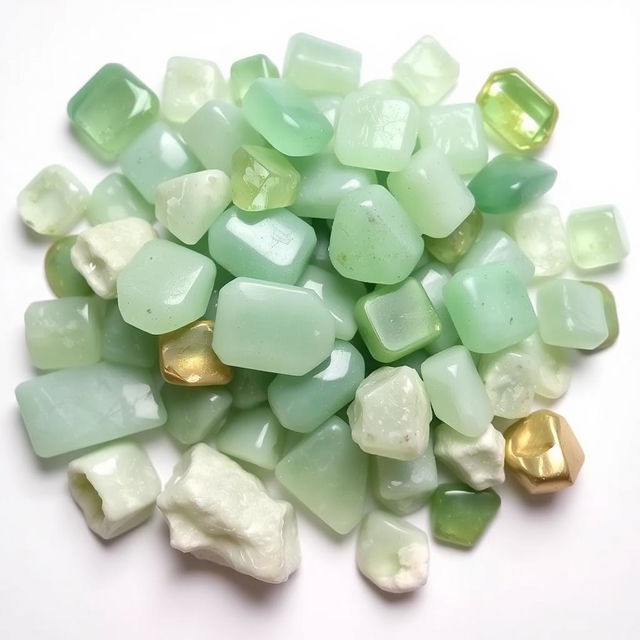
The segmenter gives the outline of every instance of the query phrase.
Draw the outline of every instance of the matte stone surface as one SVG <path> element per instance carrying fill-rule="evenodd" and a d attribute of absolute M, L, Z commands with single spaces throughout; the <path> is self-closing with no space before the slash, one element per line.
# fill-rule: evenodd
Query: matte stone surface
<path fill-rule="evenodd" d="M 71 261 L 70 252 L 76 241 L 77 236 L 66 236 L 55 241 L 48 249 L 44 260 L 45 276 L 52 291 L 57 297 L 80 296 L 89 296 L 92 291 L 83 276 L 76 270 Z"/>
<path fill-rule="evenodd" d="M 154 214 L 153 209 L 150 205 L 140 194 L 129 180 L 120 173 L 111 173 L 98 183 L 92 192 L 88 202 L 86 217 L 91 224 L 95 225 L 130 217 L 138 217 L 150 222 L 154 222 Z"/>
<path fill-rule="evenodd" d="M 258 54 L 235 61 L 231 66 L 229 82 L 231 95 L 236 104 L 241 104 L 244 97 L 253 82 L 259 78 L 276 78 L 280 77 L 279 71 L 274 63 L 265 54 Z"/>
<path fill-rule="evenodd" d="M 433 238 L 425 236 L 425 247 L 431 256 L 436 260 L 444 264 L 449 265 L 459 261 L 472 247 L 476 241 L 481 231 L 483 224 L 483 217 L 475 208 L 453 232 L 442 238 Z"/>
<path fill-rule="evenodd" d="M 104 321 L 104 329 L 102 339 L 102 356 L 105 361 L 135 366 L 150 367 L 156 365 L 158 358 L 158 345 L 155 337 L 125 322 L 119 310 L 117 302 L 113 301 L 108 304 Z"/>

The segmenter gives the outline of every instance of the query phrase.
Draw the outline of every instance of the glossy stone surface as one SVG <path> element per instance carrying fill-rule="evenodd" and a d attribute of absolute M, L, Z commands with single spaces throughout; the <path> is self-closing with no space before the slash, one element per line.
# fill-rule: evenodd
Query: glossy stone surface
<path fill-rule="evenodd" d="M 527 492 L 534 494 L 553 493 L 573 485 L 584 462 L 584 452 L 566 420 L 560 415 L 546 409 L 537 411 L 513 424 L 505 433 L 506 445 L 506 466 Z"/>
<path fill-rule="evenodd" d="M 548 345 L 543 342 L 538 332 L 535 332 L 514 348 L 527 355 L 535 361 L 534 376 L 535 393 L 545 398 L 556 399 L 564 395 L 570 386 L 572 370 L 568 355 L 570 350 Z"/>
<path fill-rule="evenodd" d="M 584 281 L 584 282 L 598 289 L 603 296 L 604 310 L 608 331 L 608 337 L 595 350 L 599 350 L 607 348 L 612 345 L 617 341 L 619 334 L 619 323 L 615 298 L 611 290 L 604 284 L 597 282 L 590 282 Z"/>
<path fill-rule="evenodd" d="M 389 97 L 409 97 L 408 93 L 395 79 L 382 78 L 371 80 L 365 83 L 358 89 L 360 92 Z"/>
<path fill-rule="evenodd" d="M 157 427 L 162 425 L 166 419 L 165 409 L 156 391 L 156 384 L 150 372 L 140 368 L 101 362 L 96 364 L 53 372 L 22 383 L 14 390 L 26 429 L 36 454 L 41 457 L 50 457 L 98 444 Z"/>
<path fill-rule="evenodd" d="M 388 188 L 410 215 L 422 234 L 435 238 L 444 238 L 453 232 L 471 213 L 474 207 L 474 198 L 443 153 L 436 147 L 428 147 L 420 150 L 412 156 L 408 166 L 396 173 L 391 173 L 387 180 Z"/>
<path fill-rule="evenodd" d="M 220 359 L 228 365 L 290 375 L 304 375 L 323 361 L 330 355 L 335 337 L 335 324 L 333 318 L 317 295 L 311 291 L 298 287 L 248 278 L 238 278 L 223 287 L 220 291 L 213 346 Z"/>
<path fill-rule="evenodd" d="M 491 74 L 480 91 L 476 100 L 482 111 L 485 124 L 500 138 L 509 145 L 520 151 L 526 151 L 543 147 L 549 140 L 558 118 L 558 109 L 555 103 L 526 76 L 520 71 L 514 68 L 508 68 Z"/>
<path fill-rule="evenodd" d="M 345 165 L 384 171 L 400 171 L 407 166 L 416 143 L 418 122 L 418 110 L 414 102 L 407 98 L 386 96 L 359 92 L 353 92 L 346 96 L 341 105 L 335 131 L 334 150 L 339 161 Z"/>
<path fill-rule="evenodd" d="M 78 222 L 85 212 L 89 196 L 88 192 L 82 184 L 69 170 L 59 165 L 50 165 L 41 170 L 20 192 L 17 199 L 17 206 L 20 216 L 25 224 L 36 233 L 48 236 L 58 236 L 67 234 Z"/>
<path fill-rule="evenodd" d="M 153 208 L 144 199 L 128 179 L 120 173 L 111 173 L 95 186 L 89 199 L 86 216 L 91 225 L 96 225 L 120 219 L 132 217 L 140 218 L 149 222 L 154 222 Z"/>
<path fill-rule="evenodd" d="M 236 368 L 234 376 L 228 387 L 231 392 L 233 397 L 232 402 L 234 408 L 240 410 L 253 408 L 267 401 L 267 391 L 269 385 L 275 377 L 274 373 L 256 370 L 240 368 Z"/>
<path fill-rule="evenodd" d="M 155 337 L 125 322 L 119 310 L 117 302 L 113 301 L 108 304 L 104 318 L 102 342 L 102 358 L 109 362 L 144 367 L 151 367 L 157 364 L 158 358 L 158 349 Z"/>
<path fill-rule="evenodd" d="M 501 502 L 500 497 L 492 489 L 476 492 L 464 484 L 450 483 L 439 486 L 431 499 L 431 522 L 433 534 L 436 539 L 449 544 L 465 547 L 471 547 L 475 545 L 497 513 Z"/>
<path fill-rule="evenodd" d="M 425 106 L 432 105 L 440 101 L 456 84 L 459 73 L 459 65 L 433 36 L 424 36 L 413 45 L 393 66 L 394 77 L 420 105 Z"/>
<path fill-rule="evenodd" d="M 478 437 L 485 431 L 493 416 L 491 404 L 469 351 L 464 346 L 453 346 L 427 358 L 421 368 L 422 377 L 435 414 L 438 418 L 463 435 L 470 437 Z"/>
<path fill-rule="evenodd" d="M 45 275 L 50 288 L 57 297 L 78 296 L 87 296 L 93 292 L 82 275 L 76 270 L 71 261 L 70 252 L 76 241 L 77 236 L 66 236 L 56 240 L 48 249 L 44 261 Z"/>
<path fill-rule="evenodd" d="M 276 477 L 283 486 L 319 518 L 339 534 L 346 534 L 356 527 L 364 515 L 364 505 L 366 492 L 368 465 L 368 458 L 352 440 L 349 425 L 337 417 L 332 417 L 314 431 L 303 438 L 277 465 L 275 471 Z"/>
<path fill-rule="evenodd" d="M 312 102 L 297 87 L 286 80 L 271 78 L 260 78 L 253 82 L 244 97 L 242 104 L 242 111 L 248 123 L 276 149 L 287 156 L 307 156 L 321 152 L 333 136 L 333 127 Z"/>
<path fill-rule="evenodd" d="M 104 66 L 72 97 L 67 106 L 67 112 L 75 130 L 99 156 L 112 160 L 120 153 L 143 131 L 157 119 L 159 109 L 158 100 L 155 94 L 135 76 L 122 65 L 111 63 Z"/>
<path fill-rule="evenodd" d="M 153 335 L 157 335 L 178 329 L 202 317 L 212 292 L 216 273 L 215 264 L 209 259 L 195 252 L 165 240 L 157 239 L 146 244 L 120 273 L 117 284 L 118 301 L 121 314 L 126 322 Z"/>
<path fill-rule="evenodd" d="M 543 195 L 554 185 L 557 175 L 557 170 L 531 156 L 508 154 L 503 154 L 494 157 L 471 181 L 468 186 L 475 199 L 477 208 L 484 213 L 497 214 L 511 213 L 520 207 L 527 205 Z"/>
<path fill-rule="evenodd" d="M 260 278 L 268 281 L 295 284 L 299 279 L 309 260 L 315 246 L 316 236 L 313 227 L 286 209 L 274 209 L 264 213 L 245 212 L 235 207 L 230 207 L 214 222 L 209 231 L 209 250 L 213 260 L 234 275 Z"/>
<path fill-rule="evenodd" d="M 475 208 L 453 232 L 442 238 L 433 238 L 425 236 L 425 247 L 431 256 L 436 260 L 446 265 L 450 265 L 459 261 L 472 247 L 476 241 L 482 229 L 483 223 L 483 217 Z"/>
<path fill-rule="evenodd" d="M 93 364 L 100 360 L 102 341 L 101 329 L 102 311 L 98 300 L 92 297 L 67 297 L 58 299 L 31 303 L 24 314 L 26 342 L 30 360 L 34 367 L 44 370 L 65 368 Z"/>
<path fill-rule="evenodd" d="M 588 270 L 595 269 L 619 263 L 629 254 L 628 240 L 622 219 L 618 210 L 613 205 L 605 205 L 596 207 L 574 210 L 569 214 L 566 225 L 566 229 L 570 252 L 574 263 L 578 268 Z"/>
<path fill-rule="evenodd" d="M 370 185 L 346 195 L 338 206 L 332 228 L 329 249 L 331 262 L 336 270 L 345 277 L 360 281 L 384 284 L 395 284 L 405 279 L 415 267 L 423 252 L 423 243 L 418 230 L 405 211 L 390 193 L 380 185 Z"/>
<path fill-rule="evenodd" d="M 255 80 L 259 78 L 279 78 L 280 76 L 278 69 L 274 63 L 265 54 L 258 54 L 235 61 L 231 66 L 229 82 L 231 97 L 238 104 L 240 105 L 246 93 Z"/>
<path fill-rule="evenodd" d="M 458 271 L 445 286 L 443 290 L 444 302 L 463 344 L 470 350 L 479 353 L 493 353 L 517 343 L 532 334 L 537 329 L 537 320 L 525 286 L 521 280 L 507 264 L 488 264 L 480 267 Z"/>

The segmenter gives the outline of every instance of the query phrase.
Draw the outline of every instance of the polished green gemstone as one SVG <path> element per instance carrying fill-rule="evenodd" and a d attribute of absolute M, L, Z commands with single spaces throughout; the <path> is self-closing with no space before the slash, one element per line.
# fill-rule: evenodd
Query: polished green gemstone
<path fill-rule="evenodd" d="M 279 78 L 280 74 L 275 64 L 265 54 L 258 54 L 235 61 L 231 66 L 229 81 L 232 99 L 240 105 L 246 93 L 255 80 L 262 78 Z"/>
<path fill-rule="evenodd" d="M 75 129 L 99 155 L 108 159 L 113 159 L 120 153 L 145 129 L 158 117 L 159 105 L 156 95 L 135 76 L 122 65 L 110 63 L 104 66 L 72 97 L 68 104 L 67 111 Z"/>
<path fill-rule="evenodd" d="M 267 390 L 269 385 L 275 377 L 274 373 L 256 370 L 240 368 L 235 368 L 234 372 L 234 376 L 228 387 L 232 394 L 233 399 L 232 402 L 234 408 L 240 410 L 253 408 L 267 401 Z"/>
<path fill-rule="evenodd" d="M 464 547 L 471 547 L 475 545 L 497 513 L 501 503 L 500 498 L 496 492 L 491 489 L 480 491 L 475 491 L 466 485 L 457 483 L 441 484 L 431 498 L 431 522 L 434 537 L 443 542 Z"/>
<path fill-rule="evenodd" d="M 409 97 L 408 92 L 396 81 L 392 79 L 386 79 L 376 79 L 369 81 L 362 85 L 359 89 L 360 92 L 389 97 Z"/>
<path fill-rule="evenodd" d="M 482 216 L 475 208 L 470 215 L 449 235 L 442 238 L 433 238 L 425 236 L 425 246 L 429 253 L 437 260 L 445 265 L 449 265 L 458 261 L 469 251 L 476 241 L 482 228 L 483 222 Z"/>
<path fill-rule="evenodd" d="M 364 515 L 368 465 L 368 456 L 353 442 L 349 425 L 339 418 L 334 416 L 305 437 L 277 464 L 275 471 L 276 477 L 283 486 L 317 516 L 338 533 L 346 534 L 356 527 Z"/>
<path fill-rule="evenodd" d="M 70 258 L 70 252 L 75 243 L 77 236 L 66 236 L 55 241 L 46 252 L 44 263 L 46 279 L 52 291 L 57 297 L 78 296 L 87 296 L 93 294 L 91 289 L 82 275 L 74 267 Z"/>
<path fill-rule="evenodd" d="M 608 287 L 602 283 L 590 281 L 583 282 L 597 288 L 603 296 L 604 310 L 608 331 L 608 336 L 605 341 L 598 346 L 596 350 L 604 349 L 610 346 L 616 342 L 619 335 L 619 324 L 617 311 L 617 307 L 614 295 Z"/>
<path fill-rule="evenodd" d="M 158 362 L 158 350 L 157 341 L 155 337 L 125 322 L 115 301 L 109 302 L 104 321 L 104 330 L 102 342 L 102 356 L 105 361 L 143 367 L 152 367 Z"/>
<path fill-rule="evenodd" d="M 510 213 L 544 195 L 554 185 L 557 175 L 557 170 L 531 156 L 522 156 L 510 154 L 503 154 L 495 157 L 472 179 L 468 186 L 475 199 L 477 208 L 484 213 L 497 214 Z"/>
<path fill-rule="evenodd" d="M 90 196 L 86 216 L 91 225 L 96 225 L 120 219 L 131 217 L 138 217 L 152 223 L 155 219 L 153 208 L 140 194 L 129 180 L 120 173 L 111 173 L 96 186 Z"/>

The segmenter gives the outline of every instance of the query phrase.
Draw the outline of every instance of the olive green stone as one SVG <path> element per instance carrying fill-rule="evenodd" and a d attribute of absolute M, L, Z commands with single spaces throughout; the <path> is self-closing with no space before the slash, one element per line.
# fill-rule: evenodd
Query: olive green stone
<path fill-rule="evenodd" d="M 87 296 L 93 293 L 83 276 L 74 267 L 70 258 L 70 252 L 75 243 L 77 236 L 73 235 L 61 238 L 54 242 L 47 251 L 44 262 L 46 279 L 52 291 L 57 297 L 80 296 Z"/>
<path fill-rule="evenodd" d="M 470 215 L 450 234 L 442 238 L 433 238 L 425 236 L 425 247 L 434 258 L 445 265 L 453 264 L 462 258 L 474 244 L 479 235 L 483 225 L 483 220 L 482 216 L 478 210 L 474 209 Z"/>
<path fill-rule="evenodd" d="M 278 78 L 280 74 L 275 64 L 265 54 L 258 54 L 235 61 L 231 66 L 229 82 L 232 98 L 237 104 L 241 103 L 246 93 L 255 80 L 259 78 Z"/>
<path fill-rule="evenodd" d="M 155 221 L 153 208 L 140 194 L 129 180 L 124 176 L 118 173 L 111 173 L 95 187 L 89 199 L 86 217 L 92 225 L 100 224 L 124 218 L 135 217 L 141 218 L 151 223 Z"/>
<path fill-rule="evenodd" d="M 152 367 L 158 362 L 158 345 L 155 337 L 125 322 L 115 301 L 108 304 L 104 322 L 104 330 L 102 342 L 102 356 L 105 361 L 144 367 Z"/>
<path fill-rule="evenodd" d="M 602 295 L 604 304 L 604 311 L 608 332 L 608 337 L 594 350 L 596 351 L 607 348 L 616 342 L 619 335 L 619 324 L 617 311 L 617 307 L 614 295 L 608 287 L 602 283 L 590 281 L 583 283 L 596 287 Z"/>

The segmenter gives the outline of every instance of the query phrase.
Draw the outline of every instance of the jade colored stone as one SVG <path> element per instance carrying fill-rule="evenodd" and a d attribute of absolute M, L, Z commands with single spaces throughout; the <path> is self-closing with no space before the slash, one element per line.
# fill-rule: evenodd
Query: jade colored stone
<path fill-rule="evenodd" d="M 40 457 L 50 457 L 109 441 L 160 426 L 166 421 L 166 411 L 156 390 L 156 382 L 149 370 L 101 362 L 96 364 L 62 370 L 47 374 L 22 383 L 17 387 L 15 393 L 25 426 L 35 452 Z"/>
<path fill-rule="evenodd" d="M 374 79 L 363 84 L 359 89 L 360 92 L 389 97 L 409 97 L 408 92 L 396 81 L 392 79 Z"/>
<path fill-rule="evenodd" d="M 304 93 L 288 81 L 275 78 L 260 78 L 253 82 L 243 99 L 242 110 L 247 122 L 277 150 L 289 156 L 306 156 L 318 153 L 326 147 L 333 135 L 333 128 L 330 123 Z"/>
<path fill-rule="evenodd" d="M 437 312 L 419 282 L 413 278 L 409 278 L 401 283 L 389 286 L 380 286 L 370 293 L 360 299 L 356 305 L 356 320 L 360 333 L 372 356 L 380 362 L 390 363 L 426 346 L 440 334 L 441 325 Z"/>
<path fill-rule="evenodd" d="M 224 286 L 220 292 L 213 343 L 213 349 L 223 362 L 231 366 L 294 375 L 305 375 L 330 355 L 335 340 L 335 323 L 332 316 L 315 292 L 299 287 L 242 277 L 236 279 Z"/>
<path fill-rule="evenodd" d="M 432 238 L 425 236 L 425 247 L 431 256 L 440 262 L 446 265 L 450 265 L 458 261 L 469 251 L 476 241 L 479 235 L 483 225 L 483 220 L 482 216 L 475 208 L 470 215 L 450 234 L 443 238 Z"/>
<path fill-rule="evenodd" d="M 449 348 L 428 358 L 422 365 L 421 372 L 435 415 L 442 421 L 463 435 L 470 437 L 477 437 L 484 433 L 493 416 L 491 404 L 470 353 L 465 347 L 457 345 Z"/>
<path fill-rule="evenodd" d="M 288 44 L 283 67 L 283 77 L 291 82 L 304 91 L 310 93 L 328 93 L 340 95 L 344 95 L 357 89 L 359 84 L 362 58 L 360 53 L 352 49 L 303 33 L 298 33 L 291 37 Z"/>
<path fill-rule="evenodd" d="M 346 96 L 341 105 L 335 133 L 334 148 L 338 160 L 345 165 L 384 171 L 400 171 L 408 165 L 417 140 L 418 110 L 414 102 L 407 98 L 399 97 L 390 97 L 368 93 L 354 92 Z"/>
<path fill-rule="evenodd" d="M 216 275 L 213 290 L 206 309 L 203 315 L 203 319 L 214 321 L 217 313 L 219 292 L 224 285 L 233 280 L 235 276 L 219 265 L 216 265 Z M 198 252 L 207 257 L 210 257 L 208 245 L 208 233 L 204 238 L 204 246 L 202 251 L 198 250 Z M 198 245 L 194 245 L 191 249 L 195 250 Z"/>
<path fill-rule="evenodd" d="M 257 146 L 246 145 L 236 150 L 233 155 L 231 176 L 233 204 L 245 211 L 260 211 L 285 207 L 294 203 L 297 195 L 300 179 L 300 175 L 287 158 L 275 149 Z"/>
<path fill-rule="evenodd" d="M 294 376 L 278 375 L 269 386 L 268 391 L 269 404 L 283 426 L 293 431 L 304 433 L 310 432 L 335 414 L 352 400 L 356 390 L 364 378 L 364 360 L 356 348 L 347 342 L 337 340 L 328 359 L 303 376 Z"/>
<path fill-rule="evenodd" d="M 368 465 L 368 458 L 352 440 L 349 425 L 339 418 L 334 416 L 300 441 L 277 465 L 275 471 L 276 477 L 283 486 L 318 517 L 339 534 L 347 534 L 357 526 L 364 514 Z"/>
<path fill-rule="evenodd" d="M 578 268 L 586 270 L 595 269 L 619 263 L 628 255 L 629 249 L 627 237 L 621 216 L 616 208 L 611 205 L 601 206 L 575 210 L 569 214 L 566 225 L 567 237 L 570 251 L 573 261 Z"/>
<path fill-rule="evenodd" d="M 202 317 L 207 307 L 213 288 L 216 272 L 213 260 L 166 240 L 157 239 L 146 243 L 120 273 L 117 283 L 118 302 L 121 314 L 126 322 L 150 334 L 157 335 L 176 330 Z"/>
<path fill-rule="evenodd" d="M 312 220 L 316 235 L 317 241 L 311 259 L 310 263 L 321 268 L 331 272 L 335 272 L 329 254 L 330 233 L 331 231 L 330 227 L 325 220 L 320 219 Z"/>
<path fill-rule="evenodd" d="M 267 406 L 260 406 L 255 408 L 233 413 L 227 421 L 215 439 L 216 448 L 223 453 L 244 462 L 269 470 L 274 470 L 284 452 L 286 433 L 271 409 Z"/>
<path fill-rule="evenodd" d="M 155 203 L 155 193 L 157 185 L 170 179 L 199 171 L 201 167 L 198 161 L 184 145 L 176 134 L 164 124 L 156 123 L 149 127 L 126 148 L 119 158 L 120 167 L 125 175 L 146 200 L 150 203 Z"/>
<path fill-rule="evenodd" d="M 270 372 L 239 368 L 234 369 L 234 376 L 228 387 L 232 394 L 232 404 L 234 408 L 240 410 L 253 408 L 267 401 L 267 388 L 276 375 Z"/>
<path fill-rule="evenodd" d="M 155 337 L 126 323 L 122 317 L 116 301 L 108 303 L 104 321 L 104 330 L 102 340 L 102 356 L 105 361 L 143 367 L 151 367 L 157 364 L 158 358 L 158 345 Z"/>
<path fill-rule="evenodd" d="M 604 309 L 606 321 L 608 329 L 608 337 L 596 350 L 604 349 L 610 346 L 616 342 L 619 335 L 619 325 L 616 302 L 613 294 L 607 286 L 598 282 L 584 282 L 598 289 L 603 297 Z"/>
<path fill-rule="evenodd" d="M 309 260 L 317 239 L 313 227 L 286 209 L 275 209 L 265 213 L 248 213 L 232 206 L 225 211 L 209 229 L 209 247 L 211 256 L 215 262 L 236 276 L 253 277 L 288 284 L 296 284 Z"/>
<path fill-rule="evenodd" d="M 445 286 L 443 292 L 445 304 L 463 344 L 470 350 L 477 353 L 492 353 L 515 344 L 532 334 L 537 329 L 537 320 L 525 286 L 517 274 L 506 264 L 489 264 L 479 267 L 458 271 Z"/>
<path fill-rule="evenodd" d="M 341 105 L 344 97 L 330 94 L 322 94 L 309 96 L 312 102 L 331 124 L 334 130 L 334 134 L 327 145 L 326 152 L 333 152 L 335 135 L 335 129 Z"/>
<path fill-rule="evenodd" d="M 95 187 L 89 199 L 86 216 L 90 224 L 95 225 L 131 217 L 141 218 L 149 222 L 153 222 L 155 218 L 153 208 L 140 194 L 129 180 L 120 173 L 111 173 Z"/>
<path fill-rule="evenodd" d="M 206 169 L 218 169 L 231 176 L 233 154 L 240 147 L 244 145 L 264 145 L 264 140 L 246 121 L 240 109 L 235 105 L 214 99 L 204 105 L 182 126 L 180 131 L 182 137 L 191 151 Z"/>
<path fill-rule="evenodd" d="M 477 98 L 477 102 L 482 111 L 485 124 L 502 140 L 519 151 L 526 151 L 543 147 L 549 140 L 558 118 L 558 109 L 555 103 L 521 72 L 513 67 L 492 73 L 482 88 Z"/>
<path fill-rule="evenodd" d="M 418 230 L 405 211 L 390 193 L 383 186 L 371 185 L 357 190 L 345 196 L 338 206 L 332 227 L 329 249 L 330 259 L 335 269 L 344 277 L 365 282 L 385 284 L 395 284 L 405 279 L 415 267 L 423 252 L 423 243 Z"/>
<path fill-rule="evenodd" d="M 599 289 L 583 282 L 565 279 L 557 279 L 541 284 L 537 292 L 537 308 L 540 336 L 545 343 L 555 346 L 590 350 L 595 349 L 604 343 L 609 334 L 603 296 Z"/>
<path fill-rule="evenodd" d="M 246 93 L 255 80 L 262 78 L 279 78 L 280 76 L 278 69 L 274 63 L 265 54 L 258 54 L 235 61 L 231 66 L 229 82 L 231 95 L 236 104 L 241 104 Z"/>
<path fill-rule="evenodd" d="M 501 503 L 500 498 L 496 492 L 491 489 L 480 491 L 475 491 L 466 485 L 459 483 L 441 484 L 431 498 L 431 521 L 433 534 L 435 538 L 443 542 L 464 547 L 471 547 L 475 545 L 497 513 Z"/>
<path fill-rule="evenodd" d="M 57 297 L 80 296 L 87 296 L 93 294 L 91 289 L 82 275 L 76 270 L 71 261 L 70 252 L 76 241 L 77 236 L 66 236 L 55 241 L 48 249 L 44 259 L 45 275 L 50 288 Z"/>
<path fill-rule="evenodd" d="M 470 215 L 474 208 L 474 198 L 443 153 L 436 147 L 427 147 L 414 154 L 404 170 L 389 174 L 387 181 L 388 188 L 410 215 L 422 234 L 435 238 L 444 238 L 450 234 Z"/>
<path fill-rule="evenodd" d="M 518 351 L 527 355 L 535 362 L 534 372 L 535 378 L 534 382 L 536 394 L 549 399 L 556 399 L 564 395 L 570 386 L 572 371 L 569 355 L 572 354 L 570 350 L 545 344 L 540 337 L 539 333 L 535 332 L 516 347 Z"/>
<path fill-rule="evenodd" d="M 113 159 L 120 153 L 157 118 L 159 109 L 158 99 L 150 89 L 122 65 L 112 63 L 104 66 L 72 97 L 67 106 L 68 115 L 76 131 L 102 158 Z"/>
<path fill-rule="evenodd" d="M 95 297 L 66 297 L 58 299 L 38 302 L 33 302 L 27 309 L 24 316 L 26 341 L 30 359 L 34 367 L 44 370 L 57 369 L 93 364 L 100 360 L 102 339 L 102 308 L 100 303 Z"/>
<path fill-rule="evenodd" d="M 509 154 L 503 154 L 495 157 L 472 179 L 468 186 L 475 199 L 477 208 L 484 213 L 497 214 L 511 213 L 517 209 L 530 203 L 545 194 L 554 185 L 558 171 L 533 157 Z"/>

